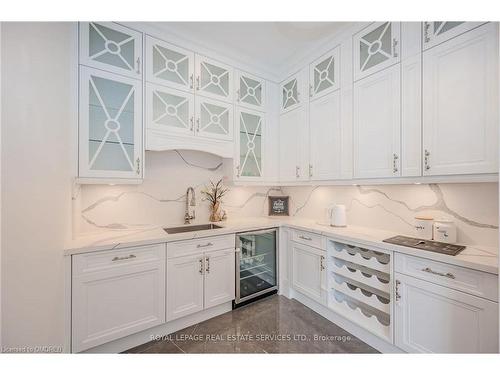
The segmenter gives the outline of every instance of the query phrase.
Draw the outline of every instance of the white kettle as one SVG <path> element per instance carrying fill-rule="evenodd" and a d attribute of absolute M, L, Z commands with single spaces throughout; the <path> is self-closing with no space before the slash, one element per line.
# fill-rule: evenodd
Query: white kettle
<path fill-rule="evenodd" d="M 328 217 L 330 225 L 336 227 L 346 227 L 346 209 L 345 205 L 338 204 L 334 204 L 330 206 L 329 206 L 327 211 L 328 213 Z"/>

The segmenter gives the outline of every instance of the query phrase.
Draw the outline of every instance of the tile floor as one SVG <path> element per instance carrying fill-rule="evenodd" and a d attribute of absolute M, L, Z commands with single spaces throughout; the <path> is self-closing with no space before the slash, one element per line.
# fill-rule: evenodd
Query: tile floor
<path fill-rule="evenodd" d="M 174 333 L 158 341 L 152 341 L 129 350 L 125 353 L 378 353 L 375 349 L 360 340 L 295 300 L 290 300 L 285 297 L 274 295 Z"/>

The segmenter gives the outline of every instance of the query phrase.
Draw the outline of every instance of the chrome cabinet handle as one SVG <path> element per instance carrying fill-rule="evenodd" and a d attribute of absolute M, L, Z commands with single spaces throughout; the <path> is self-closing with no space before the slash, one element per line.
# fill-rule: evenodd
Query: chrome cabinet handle
<path fill-rule="evenodd" d="M 399 292 L 400 281 L 399 280 L 395 280 L 395 300 L 398 301 L 401 299 L 401 296 Z"/>
<path fill-rule="evenodd" d="M 129 254 L 131 255 L 121 257 L 117 257 L 119 256 L 112 258 L 112 260 L 113 262 L 118 261 L 127 260 L 136 258 L 137 257 L 133 254 Z"/>
<path fill-rule="evenodd" d="M 137 72 L 139 74 L 141 74 L 140 66 L 141 62 L 139 56 L 136 61 L 137 67 L 136 73 Z"/>
<path fill-rule="evenodd" d="M 197 118 L 196 122 L 197 124 L 197 130 L 195 131 L 200 132 L 200 118 Z"/>
<path fill-rule="evenodd" d="M 200 78 L 198 75 L 196 78 L 196 90 L 200 90 Z"/>
<path fill-rule="evenodd" d="M 429 34 L 430 23 L 428 22 L 424 22 L 424 43 L 428 43 L 430 41 Z"/>
<path fill-rule="evenodd" d="M 320 257 L 320 269 L 321 271 L 325 270 L 324 262 L 325 258 L 322 254 Z"/>
<path fill-rule="evenodd" d="M 425 268 L 423 268 L 422 271 L 425 272 L 436 275 L 452 279 L 454 279 L 457 277 L 451 273 L 443 273 L 435 271 L 428 267 Z"/>
<path fill-rule="evenodd" d="M 313 95 L 313 86 L 311 83 L 309 86 L 309 96 L 312 97 Z"/>
<path fill-rule="evenodd" d="M 199 271 L 199 273 L 203 275 L 204 271 L 204 264 L 203 266 L 204 259 L 202 258 L 200 258 L 199 261 L 200 266 Z"/>
<path fill-rule="evenodd" d="M 430 152 L 426 149 L 424 152 L 424 160 L 425 170 L 429 170 L 431 168 L 430 165 Z"/>
<path fill-rule="evenodd" d="M 398 40 L 395 38 L 393 38 L 393 57 L 398 57 L 398 50 L 397 52 Z"/>
<path fill-rule="evenodd" d="M 296 166 L 296 178 L 300 178 L 300 167 L 298 166 Z"/>
<path fill-rule="evenodd" d="M 309 164 L 309 176 L 310 178 L 313 177 L 313 165 L 311 164 Z"/>
<path fill-rule="evenodd" d="M 190 130 L 193 131 L 194 127 L 194 116 L 191 116 L 190 121 Z"/>
<path fill-rule="evenodd" d="M 239 179 L 240 175 L 240 170 L 241 168 L 239 164 L 236 168 L 237 172 L 237 176 Z"/>
<path fill-rule="evenodd" d="M 198 243 L 197 248 L 200 248 L 209 247 L 213 245 L 211 242 L 209 242 L 203 245 L 199 244 Z"/>
<path fill-rule="evenodd" d="M 398 171 L 398 165 L 397 161 L 399 158 L 397 154 L 395 152 L 393 155 L 393 173 L 397 173 Z"/>
<path fill-rule="evenodd" d="M 137 175 L 140 175 L 140 158 L 137 158 L 136 163 L 136 171 Z"/>
<path fill-rule="evenodd" d="M 208 257 L 206 257 L 206 272 L 207 274 L 210 273 L 210 258 Z"/>
<path fill-rule="evenodd" d="M 193 74 L 191 74 L 190 77 L 190 87 L 192 90 L 194 85 L 193 80 Z"/>
<path fill-rule="evenodd" d="M 309 241 L 312 241 L 312 238 L 310 237 L 306 237 L 301 235 L 297 236 L 301 239 Z"/>

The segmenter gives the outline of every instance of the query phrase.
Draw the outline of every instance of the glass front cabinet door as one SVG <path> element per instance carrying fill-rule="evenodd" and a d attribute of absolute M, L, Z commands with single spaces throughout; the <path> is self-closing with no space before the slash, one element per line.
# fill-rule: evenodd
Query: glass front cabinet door
<path fill-rule="evenodd" d="M 81 22 L 79 28 L 80 38 L 80 64 L 139 79 L 142 78 L 142 33 L 136 31 L 124 26 L 110 22 Z"/>
<path fill-rule="evenodd" d="M 222 63 L 200 55 L 196 55 L 196 93 L 211 98 L 228 102 L 233 102 L 233 71 L 231 67 Z"/>
<path fill-rule="evenodd" d="M 239 108 L 237 111 L 238 124 L 237 145 L 237 157 L 235 158 L 236 166 L 236 179 L 241 180 L 256 180 L 263 177 L 263 151 L 264 147 L 263 143 L 264 127 L 264 114 L 255 111 Z"/>
<path fill-rule="evenodd" d="M 227 141 L 233 141 L 233 105 L 226 103 L 198 96 L 196 99 L 196 135 L 198 136 Z"/>
<path fill-rule="evenodd" d="M 138 179 L 142 178 L 143 147 L 142 142 L 142 96 L 141 81 L 82 66 L 80 70 L 79 133 L 79 177 L 125 178 L 132 179 Z"/>
<path fill-rule="evenodd" d="M 446 21 L 427 21 L 423 23 L 422 29 L 423 49 L 425 50 L 452 38 L 481 25 L 483 23 L 481 22 Z"/>
<path fill-rule="evenodd" d="M 283 82 L 280 86 L 280 95 L 281 99 L 280 101 L 281 109 L 281 113 L 286 112 L 298 107 L 301 103 L 301 93 L 302 83 L 300 74 L 296 74 Z"/>
<path fill-rule="evenodd" d="M 146 40 L 146 81 L 163 85 L 182 90 L 189 91 L 194 91 L 194 53 L 147 35 Z"/>
<path fill-rule="evenodd" d="M 311 100 L 315 99 L 334 91 L 339 88 L 339 78 L 340 56 L 340 48 L 338 47 L 332 51 L 320 57 L 310 65 L 310 69 L 309 80 L 310 84 L 309 89 L 309 93 Z"/>
<path fill-rule="evenodd" d="M 265 82 L 264 80 L 243 72 L 238 72 L 236 80 L 237 83 L 236 88 L 236 102 L 241 106 L 247 107 L 251 109 L 264 110 L 265 106 Z"/>
<path fill-rule="evenodd" d="M 400 61 L 399 45 L 400 35 L 400 22 L 376 22 L 364 29 L 353 37 L 354 61 L 354 79 L 358 80 L 369 75 L 386 68 Z"/>

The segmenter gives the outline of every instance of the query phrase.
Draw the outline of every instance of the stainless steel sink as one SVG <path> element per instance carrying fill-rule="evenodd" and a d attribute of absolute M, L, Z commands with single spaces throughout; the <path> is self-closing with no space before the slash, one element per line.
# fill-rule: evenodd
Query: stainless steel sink
<path fill-rule="evenodd" d="M 217 229 L 223 228 L 224 227 L 214 224 L 203 224 L 199 225 L 188 225 L 176 227 L 162 228 L 169 234 L 182 233 L 196 231 L 208 230 Z"/>

